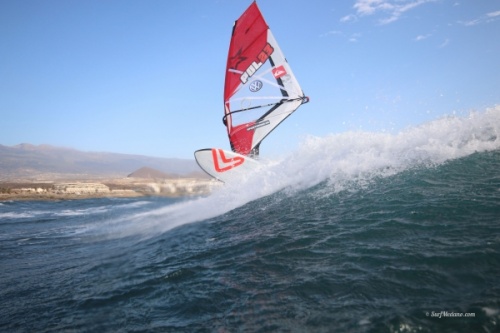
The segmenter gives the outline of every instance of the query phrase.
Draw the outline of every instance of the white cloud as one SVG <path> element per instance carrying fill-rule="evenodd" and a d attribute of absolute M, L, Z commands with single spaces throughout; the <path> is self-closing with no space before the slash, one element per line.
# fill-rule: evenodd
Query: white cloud
<path fill-rule="evenodd" d="M 405 13 L 423 4 L 436 1 L 437 0 L 356 0 L 353 7 L 356 11 L 356 15 L 361 16 L 367 16 L 379 13 L 383 14 L 387 16 L 379 20 L 379 23 L 386 24 L 396 21 Z M 348 20 L 352 20 L 352 14 L 341 19 L 341 22 L 345 22 Z"/>
<path fill-rule="evenodd" d="M 460 22 L 461 23 L 466 26 L 473 26 L 478 24 L 481 23 L 481 20 L 477 19 L 473 20 L 472 20 Z"/>
<path fill-rule="evenodd" d="M 439 44 L 439 48 L 443 48 L 449 45 L 450 41 L 450 39 L 445 39 L 445 40 L 440 46 Z"/>
<path fill-rule="evenodd" d="M 488 23 L 493 22 L 500 18 L 500 10 L 498 11 L 490 12 L 475 19 L 473 19 L 466 21 L 459 21 L 459 23 L 465 26 L 473 26 L 485 23 Z"/>
<path fill-rule="evenodd" d="M 345 22 L 353 21 L 357 20 L 356 16 L 352 14 L 344 16 L 340 20 L 340 22 L 344 23 Z"/>
<path fill-rule="evenodd" d="M 499 11 L 491 12 L 486 14 L 487 17 L 495 17 L 500 16 L 500 9 Z"/>
<path fill-rule="evenodd" d="M 428 34 L 426 35 L 418 35 L 415 39 L 415 41 L 419 41 L 424 40 L 430 37 L 431 35 L 432 34 Z"/>
<path fill-rule="evenodd" d="M 357 0 L 353 7 L 354 8 L 355 8 L 358 14 L 361 15 L 371 15 L 380 10 L 389 10 L 393 9 L 394 6 L 391 4 L 386 0 Z"/>

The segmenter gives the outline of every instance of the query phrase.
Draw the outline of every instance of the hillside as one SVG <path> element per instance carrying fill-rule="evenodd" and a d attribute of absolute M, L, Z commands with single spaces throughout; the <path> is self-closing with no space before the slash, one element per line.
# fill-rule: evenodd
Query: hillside
<path fill-rule="evenodd" d="M 139 169 L 128 175 L 127 177 L 132 178 L 136 178 L 155 179 L 169 179 L 176 178 L 179 176 L 178 175 L 166 173 L 149 167 L 143 167 Z"/>
<path fill-rule="evenodd" d="M 185 177 L 192 174 L 202 174 L 200 169 L 194 160 L 187 159 L 165 158 L 102 152 L 84 152 L 69 148 L 57 147 L 46 145 L 21 144 L 14 146 L 8 146 L 0 145 L 0 181 L 16 179 L 39 178 L 39 179 L 60 177 L 73 178 L 100 177 L 124 177 L 141 168 L 146 167 L 155 169 L 162 173 Z"/>

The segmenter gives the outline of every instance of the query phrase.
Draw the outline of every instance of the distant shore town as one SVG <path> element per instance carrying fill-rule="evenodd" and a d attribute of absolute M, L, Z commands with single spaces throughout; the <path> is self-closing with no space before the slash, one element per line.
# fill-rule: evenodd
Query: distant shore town
<path fill-rule="evenodd" d="M 217 181 L 209 179 L 186 178 L 168 179 L 162 179 L 118 178 L 114 179 L 55 181 L 8 181 L 0 182 L 0 201 L 17 200 L 66 200 L 92 198 L 115 197 L 129 198 L 132 197 L 155 196 L 175 197 L 207 195 L 211 193 L 214 188 L 218 187 L 222 184 Z"/>

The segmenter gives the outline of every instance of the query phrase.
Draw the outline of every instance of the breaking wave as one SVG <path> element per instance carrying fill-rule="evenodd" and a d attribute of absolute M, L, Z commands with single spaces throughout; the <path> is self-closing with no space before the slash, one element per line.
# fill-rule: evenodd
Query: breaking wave
<path fill-rule="evenodd" d="M 279 191 L 291 193 L 312 187 L 325 181 L 327 185 L 323 190 L 325 195 L 336 193 L 353 185 L 362 186 L 377 178 L 390 176 L 409 169 L 435 166 L 451 160 L 467 156 L 473 153 L 500 149 L 500 105 L 481 112 L 472 112 L 466 116 L 446 116 L 439 119 L 406 129 L 396 134 L 374 132 L 354 131 L 329 135 L 324 137 L 309 136 L 302 142 L 297 150 L 277 160 L 261 159 L 262 166 L 253 173 L 243 175 L 239 182 L 222 186 L 209 196 L 188 200 L 183 200 L 159 209 L 123 217 L 98 227 L 99 234 L 103 232 L 110 237 L 122 237 L 138 234 L 148 237 L 171 229 L 181 225 L 212 218 L 228 212 L 249 202 Z"/>

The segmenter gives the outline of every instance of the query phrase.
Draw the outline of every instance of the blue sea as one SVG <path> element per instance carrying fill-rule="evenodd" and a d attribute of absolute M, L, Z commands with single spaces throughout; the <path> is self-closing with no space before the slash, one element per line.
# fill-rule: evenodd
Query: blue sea
<path fill-rule="evenodd" d="M 446 117 L 392 134 L 359 131 L 305 138 L 296 150 L 275 160 L 262 159 L 262 167 L 253 174 L 245 175 L 238 184 L 226 184 L 207 197 L 179 198 L 92 199 L 65 201 L 13 201 L 0 203 L 0 331 L 5 332 L 500 332 L 500 108 L 460 117 Z"/>

